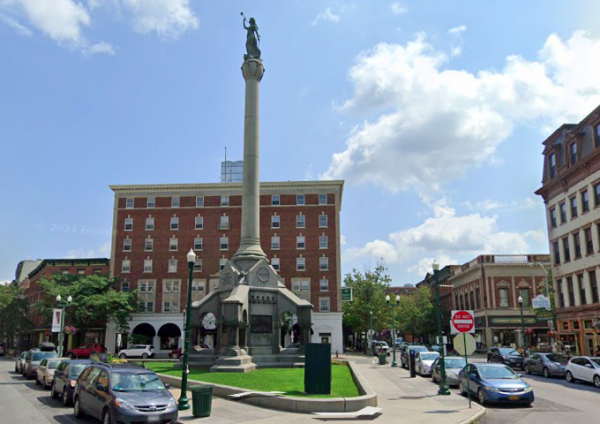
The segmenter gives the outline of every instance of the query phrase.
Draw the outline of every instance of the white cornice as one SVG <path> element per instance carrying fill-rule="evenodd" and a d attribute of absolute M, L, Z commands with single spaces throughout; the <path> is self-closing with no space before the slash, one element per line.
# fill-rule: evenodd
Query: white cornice
<path fill-rule="evenodd" d="M 188 190 L 242 190 L 242 183 L 187 183 L 185 184 L 162 184 L 140 185 L 109 185 L 109 188 L 115 192 L 153 191 Z M 274 188 L 279 189 L 310 188 L 318 188 L 335 187 L 343 190 L 344 180 L 323 180 L 321 181 L 298 181 L 276 182 L 264 182 L 260 183 L 261 189 L 265 189 Z"/>

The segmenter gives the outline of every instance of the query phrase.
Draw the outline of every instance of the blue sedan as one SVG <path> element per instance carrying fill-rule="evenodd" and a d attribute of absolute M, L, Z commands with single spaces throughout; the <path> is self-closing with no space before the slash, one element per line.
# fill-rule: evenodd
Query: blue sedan
<path fill-rule="evenodd" d="M 474 364 L 469 364 L 459 372 L 459 388 L 461 394 L 466 394 L 468 389 L 470 394 L 475 395 L 481 404 L 498 402 L 499 403 L 520 403 L 529 406 L 534 400 L 534 395 L 532 387 L 521 379 L 511 368 L 503 364 L 479 363 Z"/>

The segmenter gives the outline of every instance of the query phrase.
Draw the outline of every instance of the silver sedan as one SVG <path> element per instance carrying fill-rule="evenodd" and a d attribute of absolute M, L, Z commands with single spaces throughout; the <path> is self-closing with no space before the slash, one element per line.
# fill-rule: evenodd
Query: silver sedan
<path fill-rule="evenodd" d="M 466 365 L 466 360 L 461 357 L 445 357 L 444 361 L 446 373 L 446 381 L 449 386 L 459 386 L 459 381 L 458 374 Z M 431 375 L 432 379 L 435 383 L 439 383 L 441 379 L 441 371 L 440 362 L 441 358 L 437 358 L 434 364 L 433 362 Z"/>

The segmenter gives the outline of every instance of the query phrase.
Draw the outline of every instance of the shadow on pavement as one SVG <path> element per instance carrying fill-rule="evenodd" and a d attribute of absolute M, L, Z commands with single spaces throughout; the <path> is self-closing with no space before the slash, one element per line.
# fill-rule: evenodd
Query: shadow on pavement
<path fill-rule="evenodd" d="M 341 417 L 337 418 L 333 417 L 311 417 L 315 420 L 322 421 L 352 421 L 359 420 L 360 418 L 360 422 L 367 421 L 371 421 L 375 420 L 383 414 L 379 412 L 371 416 L 367 416 L 345 417 Z"/>

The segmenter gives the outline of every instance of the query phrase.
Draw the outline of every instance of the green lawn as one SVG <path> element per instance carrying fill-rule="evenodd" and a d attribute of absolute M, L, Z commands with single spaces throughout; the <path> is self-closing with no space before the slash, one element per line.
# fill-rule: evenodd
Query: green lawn
<path fill-rule="evenodd" d="M 212 373 L 207 369 L 190 369 L 189 379 L 199 381 L 261 391 L 284 391 L 286 396 L 323 398 L 334 397 L 353 397 L 360 396 L 359 390 L 353 380 L 348 365 L 332 365 L 332 380 L 331 395 L 308 395 L 304 393 L 304 368 L 276 368 L 260 369 L 247 373 Z M 182 370 L 173 369 L 173 363 L 148 362 L 146 367 L 160 373 L 180 377 Z"/>

